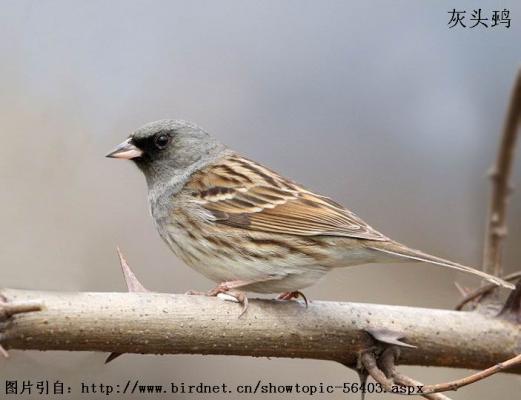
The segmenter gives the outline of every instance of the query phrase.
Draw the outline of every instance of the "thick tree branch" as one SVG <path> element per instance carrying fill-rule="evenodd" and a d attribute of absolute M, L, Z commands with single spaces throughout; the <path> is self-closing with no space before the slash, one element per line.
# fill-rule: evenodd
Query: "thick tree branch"
<path fill-rule="evenodd" d="M 214 354 L 305 358 L 331 360 L 354 366 L 360 353 L 374 346 L 374 339 L 368 332 L 391 327 L 395 331 L 404 333 L 402 340 L 418 348 L 402 348 L 400 364 L 484 369 L 516 356 L 521 350 L 521 325 L 509 321 L 484 316 L 474 312 L 467 312 L 354 303 L 312 302 L 307 309 L 302 303 L 261 300 L 252 300 L 246 314 L 239 320 L 240 306 L 214 298 L 153 293 L 87 293 L 43 292 L 24 290 L 4 289 L 0 291 L 10 303 L 43 304 L 42 311 L 19 314 L 0 320 L 0 344 L 9 349 L 93 351 L 124 353 Z M 509 372 L 521 373 L 521 367 L 515 367 Z"/>

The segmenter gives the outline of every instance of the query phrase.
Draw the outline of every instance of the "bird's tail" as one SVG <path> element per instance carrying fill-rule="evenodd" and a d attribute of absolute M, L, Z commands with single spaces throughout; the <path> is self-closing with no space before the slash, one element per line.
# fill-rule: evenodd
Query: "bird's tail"
<path fill-rule="evenodd" d="M 487 280 L 497 285 L 510 289 L 515 289 L 514 285 L 504 280 L 471 267 L 460 264 L 413 249 L 395 242 L 377 242 L 379 243 L 368 247 L 374 250 L 402 259 L 414 260 L 433 264 L 458 270 L 478 276 Z"/>

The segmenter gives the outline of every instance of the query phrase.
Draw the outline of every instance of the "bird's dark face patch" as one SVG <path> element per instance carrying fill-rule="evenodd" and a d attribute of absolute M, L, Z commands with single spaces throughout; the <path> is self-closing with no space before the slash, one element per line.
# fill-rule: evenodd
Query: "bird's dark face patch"
<path fill-rule="evenodd" d="M 175 130 L 169 129 L 164 129 L 156 132 L 151 132 L 145 135 L 136 134 L 131 136 L 132 143 L 138 148 L 143 151 L 143 155 L 140 157 L 133 160 L 138 164 L 145 163 L 150 163 L 155 161 L 172 157 L 173 141 L 175 140 L 176 134 Z"/>

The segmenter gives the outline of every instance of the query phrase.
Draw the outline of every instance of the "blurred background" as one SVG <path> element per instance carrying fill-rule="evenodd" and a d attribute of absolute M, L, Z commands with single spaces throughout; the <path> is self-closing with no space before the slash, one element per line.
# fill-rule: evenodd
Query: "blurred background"
<path fill-rule="evenodd" d="M 189 289 L 208 290 L 213 284 L 181 263 L 159 239 L 149 215 L 144 178 L 132 164 L 103 158 L 105 154 L 143 123 L 162 118 L 182 118 L 200 124 L 231 147 L 348 206 L 379 230 L 409 245 L 471 265 L 480 266 L 489 189 L 486 172 L 493 161 L 513 79 L 521 60 L 521 5 L 515 1 L 431 1 L 165 1 L 43 1 L 1 0 L 0 27 L 0 238 L 0 280 L 1 286 L 66 291 L 125 291 L 115 251 L 118 244 L 145 286 L 156 291 L 182 293 Z M 234 385 L 256 382 L 258 378 L 280 384 L 357 382 L 356 374 L 339 365 L 324 361 L 204 356 L 154 356 L 126 355 L 104 366 L 106 354 L 12 351 L 10 361 L 0 360 L 0 378 L 61 380 L 75 386 L 81 381 L 115 384 L 134 377 L 152 383 L 184 382 Z M 460 298 L 454 282 L 470 287 L 480 284 L 475 278 L 427 265 L 369 265 L 335 271 L 305 293 L 311 299 L 395 304 L 450 309 Z M 454 399 L 509 398 L 521 389 L 521 378 L 502 374 L 451 394 Z M 453 6 L 470 13 L 480 6 L 488 19 L 493 10 L 510 9 L 512 28 L 447 28 Z M 509 210 L 509 233 L 505 256 L 505 272 L 518 269 L 521 256 L 521 197 L 513 197 Z M 402 370 L 427 383 L 461 377 L 469 371 L 408 367 Z M 518 157 L 514 173 L 516 187 L 521 187 L 521 161 Z M 338 394 L 316 398 L 359 398 Z M 369 399 L 391 396 L 367 395 Z"/>

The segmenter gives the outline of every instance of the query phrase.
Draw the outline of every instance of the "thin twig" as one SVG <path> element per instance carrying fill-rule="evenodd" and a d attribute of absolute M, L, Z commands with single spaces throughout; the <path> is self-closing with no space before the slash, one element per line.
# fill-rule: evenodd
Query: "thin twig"
<path fill-rule="evenodd" d="M 423 390 L 426 394 L 431 393 L 445 392 L 451 390 L 456 390 L 460 388 L 484 379 L 490 376 L 507 369 L 521 364 L 521 354 L 520 354 L 504 362 L 499 363 L 491 367 L 461 379 L 456 380 L 444 383 L 424 386 Z"/>
<path fill-rule="evenodd" d="M 497 288 L 496 284 L 489 283 L 476 289 L 469 293 L 467 293 L 455 307 L 454 310 L 462 310 L 465 305 L 470 302 L 481 297 L 482 296 Z M 507 281 L 513 281 L 521 277 L 521 271 L 517 271 L 503 277 L 501 278 Z"/>
<path fill-rule="evenodd" d="M 483 270 L 488 273 L 497 276 L 502 276 L 502 270 L 501 259 L 503 242 L 507 232 L 506 216 L 508 197 L 511 192 L 510 179 L 514 157 L 514 152 L 517 136 L 521 112 L 521 68 L 517 74 L 510 101 L 509 107 L 504 125 L 502 137 L 495 164 L 492 168 L 490 174 L 492 182 L 492 191 L 484 249 L 483 264 Z"/>
<path fill-rule="evenodd" d="M 423 383 L 407 376 L 398 372 L 396 372 L 393 377 L 396 384 L 411 387 L 424 387 Z M 445 395 L 438 393 L 421 393 L 420 395 L 425 398 L 431 400 L 452 400 Z"/>

